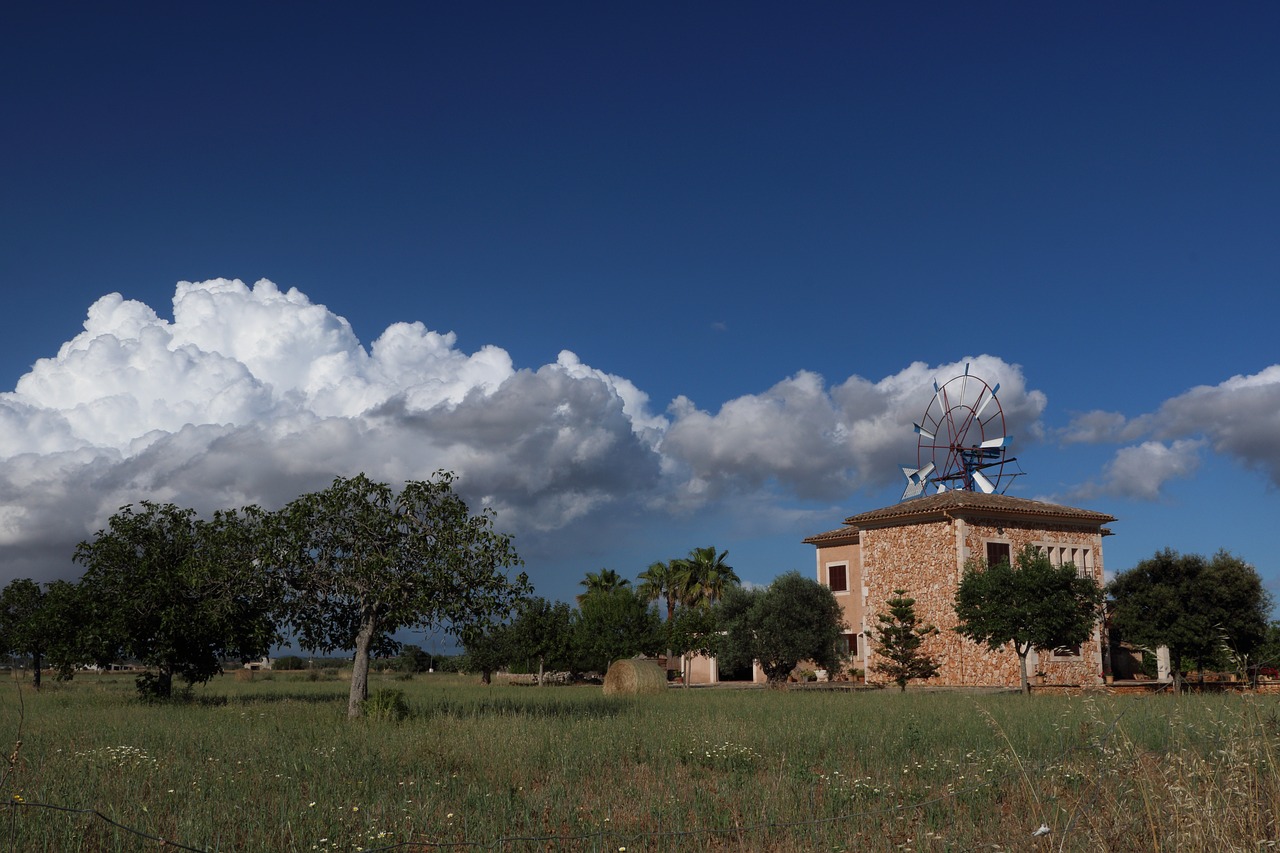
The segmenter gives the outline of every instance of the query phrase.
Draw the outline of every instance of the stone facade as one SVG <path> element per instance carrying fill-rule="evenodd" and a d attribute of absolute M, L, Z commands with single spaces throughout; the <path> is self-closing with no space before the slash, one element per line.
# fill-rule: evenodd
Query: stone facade
<path fill-rule="evenodd" d="M 921 621 L 933 624 L 941 633 L 927 640 L 924 649 L 940 663 L 939 675 L 927 683 L 939 685 L 1018 686 L 1019 678 L 1018 658 L 1010 645 L 994 650 L 956 634 L 955 594 L 967 561 L 1016 555 L 1027 544 L 1044 549 L 1057 564 L 1069 562 L 1103 582 L 1102 539 L 1108 532 L 1103 525 L 1115 519 L 1101 513 L 999 495 L 951 491 L 847 518 L 845 527 L 805 539 L 817 547 L 817 580 L 829 585 L 833 565 L 848 564 L 846 595 L 838 593 L 850 630 L 859 634 L 851 666 L 866 670 L 868 682 L 876 682 L 874 644 L 867 641 L 894 590 L 901 589 L 916 600 L 915 610 Z M 1043 671 L 1045 684 L 1089 686 L 1103 683 L 1102 641 L 1098 627 L 1078 649 L 1036 650 L 1028 656 L 1028 675 Z"/>

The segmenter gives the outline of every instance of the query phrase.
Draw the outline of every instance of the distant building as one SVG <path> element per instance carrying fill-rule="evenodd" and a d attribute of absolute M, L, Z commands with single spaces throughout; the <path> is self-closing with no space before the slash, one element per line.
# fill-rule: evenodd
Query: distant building
<path fill-rule="evenodd" d="M 940 673 L 929 685 L 1018 686 L 1019 680 L 1018 658 L 1010 646 L 995 651 L 956 634 L 955 594 L 967 560 L 978 559 L 991 563 L 1014 558 L 1027 544 L 1039 548 L 1057 565 L 1070 563 L 1102 584 L 1103 574 L 1102 541 L 1115 518 L 1103 513 L 979 491 L 951 490 L 848 517 L 841 528 L 810 536 L 802 541 L 816 546 L 816 578 L 831 589 L 842 606 L 848 627 L 845 639 L 853 667 L 865 670 L 869 683 L 878 680 L 870 668 L 876 655 L 868 639 L 895 588 L 915 599 L 918 618 L 939 628 L 940 634 L 928 640 L 925 649 L 940 663 Z M 1045 684 L 1092 685 L 1103 683 L 1104 647 L 1099 626 L 1080 647 L 1032 651 L 1028 659 L 1028 675 L 1043 671 Z"/>

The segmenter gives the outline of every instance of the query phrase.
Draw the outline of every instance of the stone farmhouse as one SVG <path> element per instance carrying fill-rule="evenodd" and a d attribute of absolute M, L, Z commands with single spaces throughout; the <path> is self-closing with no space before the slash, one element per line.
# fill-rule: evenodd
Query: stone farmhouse
<path fill-rule="evenodd" d="M 990 563 L 1013 558 L 1025 545 L 1035 545 L 1056 564 L 1069 563 L 1103 583 L 1102 544 L 1114 517 L 1098 512 L 1003 495 L 956 489 L 913 499 L 846 518 L 843 527 L 808 537 L 802 541 L 816 546 L 816 579 L 830 588 L 842 605 L 848 632 L 845 637 L 852 667 L 864 670 L 869 683 L 879 680 L 871 668 L 876 654 L 868 639 L 895 588 L 915 599 L 918 618 L 939 628 L 940 634 L 927 640 L 924 649 L 940 663 L 940 673 L 928 684 L 1015 687 L 1019 684 L 1018 658 L 1010 645 L 995 651 L 956 634 L 955 594 L 967 560 L 983 559 Z M 1034 650 L 1028 658 L 1028 674 L 1043 673 L 1044 684 L 1089 686 L 1103 683 L 1105 649 L 1101 628 L 1096 626 L 1092 637 L 1078 647 Z"/>

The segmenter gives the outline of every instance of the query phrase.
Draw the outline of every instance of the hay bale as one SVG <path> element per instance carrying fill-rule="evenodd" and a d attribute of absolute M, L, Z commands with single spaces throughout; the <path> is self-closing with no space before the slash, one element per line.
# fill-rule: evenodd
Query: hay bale
<path fill-rule="evenodd" d="M 610 666 L 604 678 L 603 691 L 604 695 L 635 695 L 661 693 L 667 689 L 666 673 L 655 662 L 635 659 L 617 660 Z"/>

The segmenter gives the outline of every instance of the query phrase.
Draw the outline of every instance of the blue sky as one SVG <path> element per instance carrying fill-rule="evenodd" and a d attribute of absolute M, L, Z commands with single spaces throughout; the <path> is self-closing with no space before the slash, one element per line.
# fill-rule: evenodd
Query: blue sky
<path fill-rule="evenodd" d="M 650 563 L 715 543 L 749 582 L 814 563 L 803 536 L 836 527 L 844 516 L 895 502 L 932 387 L 970 364 L 1000 392 L 1025 475 L 1009 492 L 1115 514 L 1105 567 L 1121 571 L 1164 546 L 1207 554 L 1224 547 L 1250 560 L 1279 594 L 1280 572 L 1269 535 L 1280 510 L 1280 353 L 1277 344 L 1280 196 L 1280 9 L 1273 4 L 804 4 L 377 4 L 64 5 L 23 3 L 0 10 L 4 137 L 0 270 L 7 306 L 0 362 L 0 576 L 74 577 L 70 551 L 122 504 L 150 497 L 206 508 L 252 501 L 272 505 L 360 469 L 389 480 L 454 468 L 469 499 L 496 507 L 541 595 L 570 599 L 582 574 L 605 566 L 632 577 Z"/>

